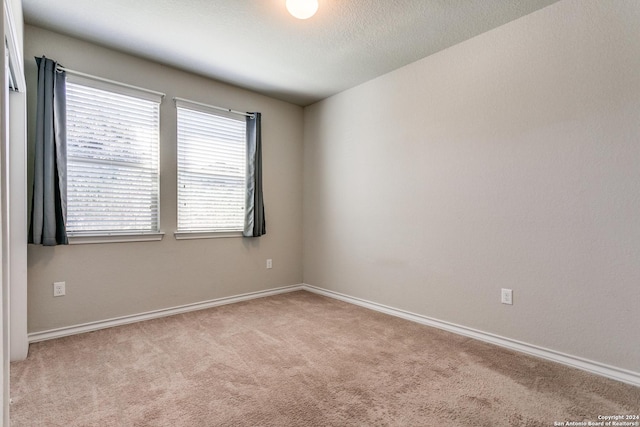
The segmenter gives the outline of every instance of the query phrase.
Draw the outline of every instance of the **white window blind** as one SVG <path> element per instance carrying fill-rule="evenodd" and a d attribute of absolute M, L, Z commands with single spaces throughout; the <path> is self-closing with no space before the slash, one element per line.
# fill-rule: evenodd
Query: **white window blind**
<path fill-rule="evenodd" d="M 246 122 L 244 117 L 233 117 L 192 106 L 188 103 L 176 100 L 177 112 L 178 176 L 178 231 L 189 232 L 207 231 L 220 232 L 243 231 L 244 225 L 246 182 Z"/>
<path fill-rule="evenodd" d="M 158 232 L 159 228 L 159 106 L 161 98 L 153 99 L 147 95 L 132 96 L 130 91 L 106 90 L 99 88 L 67 81 L 67 96 L 67 230 L 70 235 Z"/>

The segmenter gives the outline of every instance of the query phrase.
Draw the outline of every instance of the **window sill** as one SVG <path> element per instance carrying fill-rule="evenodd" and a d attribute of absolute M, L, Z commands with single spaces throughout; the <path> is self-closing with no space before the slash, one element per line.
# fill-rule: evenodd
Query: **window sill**
<path fill-rule="evenodd" d="M 227 238 L 234 238 L 243 237 L 243 233 L 241 231 L 231 232 L 218 232 L 207 231 L 203 232 L 175 232 L 174 236 L 176 240 L 204 239 Z"/>
<path fill-rule="evenodd" d="M 92 234 L 77 234 L 69 236 L 69 245 L 86 244 L 120 243 L 129 242 L 140 242 L 159 241 L 163 239 L 165 232 L 155 232 L 153 233 L 108 233 L 102 234 L 98 233 Z"/>

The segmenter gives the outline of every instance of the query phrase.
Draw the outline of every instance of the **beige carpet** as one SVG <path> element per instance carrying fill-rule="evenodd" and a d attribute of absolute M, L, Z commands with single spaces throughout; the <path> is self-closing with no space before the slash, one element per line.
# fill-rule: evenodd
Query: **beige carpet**
<path fill-rule="evenodd" d="M 297 292 L 33 344 L 27 361 L 11 364 L 12 426 L 383 426 L 553 426 L 555 421 L 597 421 L 597 415 L 632 414 L 640 413 L 640 389 L 473 340 L 305 292 Z"/>

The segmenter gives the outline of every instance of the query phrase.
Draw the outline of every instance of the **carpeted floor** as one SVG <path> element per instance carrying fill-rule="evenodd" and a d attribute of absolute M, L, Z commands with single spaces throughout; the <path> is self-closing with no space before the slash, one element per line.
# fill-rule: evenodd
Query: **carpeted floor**
<path fill-rule="evenodd" d="M 555 421 L 598 421 L 598 415 L 640 414 L 640 389 L 539 359 L 302 291 L 33 344 L 26 361 L 11 364 L 11 426 L 173 426 L 553 426 Z"/>

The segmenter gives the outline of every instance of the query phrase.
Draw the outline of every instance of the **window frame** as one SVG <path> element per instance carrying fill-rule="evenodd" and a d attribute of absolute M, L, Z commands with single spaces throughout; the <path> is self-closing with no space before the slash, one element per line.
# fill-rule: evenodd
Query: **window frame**
<path fill-rule="evenodd" d="M 66 79 L 68 83 L 104 91 L 154 102 L 158 103 L 157 139 L 157 229 L 148 231 L 140 230 L 122 230 L 100 231 L 101 230 L 67 232 L 70 245 L 81 244 L 113 243 L 161 241 L 165 234 L 161 228 L 161 193 L 160 182 L 161 146 L 160 142 L 161 118 L 161 105 L 165 94 L 160 92 L 150 90 L 98 77 L 86 75 L 81 73 L 67 73 Z M 65 104 L 69 101 L 65 100 Z"/>
<path fill-rule="evenodd" d="M 179 108 L 195 111 L 201 113 L 240 121 L 237 116 L 242 115 L 246 116 L 250 114 L 209 105 L 186 99 L 175 97 L 174 101 L 176 124 L 176 226 L 176 230 L 174 236 L 176 240 L 203 239 L 230 238 L 243 238 L 243 226 L 238 230 L 231 231 L 227 230 L 188 230 L 179 228 L 179 212 L 180 206 L 178 192 L 179 194 L 179 176 L 180 172 L 179 161 L 179 146 L 178 131 L 179 127 L 178 112 Z M 247 156 L 245 143 L 245 168 L 244 173 L 245 189 L 247 177 L 246 160 Z M 246 216 L 246 200 L 243 210 L 243 216 Z M 245 141 L 246 139 L 247 126 L 245 121 Z"/>

